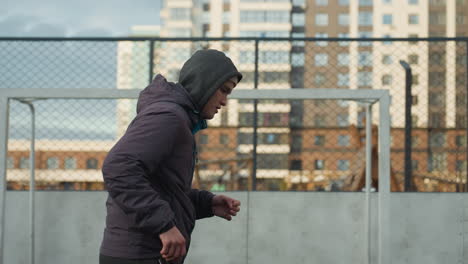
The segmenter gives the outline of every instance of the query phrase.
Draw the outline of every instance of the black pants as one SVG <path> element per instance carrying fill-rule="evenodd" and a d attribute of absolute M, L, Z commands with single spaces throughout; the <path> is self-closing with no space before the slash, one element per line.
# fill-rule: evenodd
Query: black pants
<path fill-rule="evenodd" d="M 169 264 L 163 259 L 154 258 L 150 259 L 128 259 L 112 257 L 108 256 L 100 255 L 99 258 L 99 264 Z"/>

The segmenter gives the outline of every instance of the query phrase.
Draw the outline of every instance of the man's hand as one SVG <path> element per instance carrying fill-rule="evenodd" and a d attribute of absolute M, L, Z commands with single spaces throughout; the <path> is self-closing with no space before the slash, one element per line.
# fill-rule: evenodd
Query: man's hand
<path fill-rule="evenodd" d="M 223 195 L 216 195 L 213 197 L 212 204 L 212 212 L 217 216 L 225 219 L 229 221 L 232 220 L 232 216 L 236 216 L 237 212 L 241 211 L 240 210 L 240 201 L 231 198 Z"/>
<path fill-rule="evenodd" d="M 186 243 L 185 239 L 176 226 L 174 226 L 169 230 L 164 233 L 159 234 L 162 244 L 161 256 L 167 261 L 171 261 L 178 258 L 186 255 Z"/>

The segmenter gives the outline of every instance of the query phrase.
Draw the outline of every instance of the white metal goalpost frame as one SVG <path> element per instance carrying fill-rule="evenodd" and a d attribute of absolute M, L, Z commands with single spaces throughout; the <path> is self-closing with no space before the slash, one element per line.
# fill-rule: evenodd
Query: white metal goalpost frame
<path fill-rule="evenodd" d="M 365 204 L 366 250 L 366 260 L 370 264 L 370 234 L 371 230 L 370 219 L 370 204 L 371 154 L 372 105 L 379 102 L 379 127 L 378 131 L 379 161 L 378 225 L 378 264 L 390 264 L 389 248 L 390 232 L 389 226 L 390 194 L 390 98 L 388 90 L 367 90 L 361 89 L 357 90 L 341 89 L 281 89 L 267 90 L 235 89 L 229 99 L 284 99 L 293 100 L 316 99 L 348 100 L 366 102 L 366 185 L 365 189 L 366 195 Z M 4 261 L 6 189 L 7 154 L 9 117 L 9 101 L 14 100 L 25 101 L 41 99 L 137 99 L 141 89 L 0 89 L 0 208 L 0 262 Z M 30 223 L 31 254 L 33 256 L 34 243 L 34 207 L 30 206 Z M 34 204 L 34 188 L 30 189 L 30 203 Z M 31 154 L 34 155 L 34 134 L 32 134 L 31 147 Z M 34 169 L 31 165 L 31 178 L 34 182 Z M 31 107 L 31 114 L 35 108 Z M 35 259 L 31 256 L 31 263 Z"/>

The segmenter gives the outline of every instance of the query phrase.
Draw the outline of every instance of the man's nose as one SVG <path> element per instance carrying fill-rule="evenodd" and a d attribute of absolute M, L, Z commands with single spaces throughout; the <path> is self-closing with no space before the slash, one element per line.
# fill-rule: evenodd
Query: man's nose
<path fill-rule="evenodd" d="M 226 96 L 222 98 L 220 103 L 221 103 L 222 106 L 226 106 L 227 104 L 227 96 Z"/>

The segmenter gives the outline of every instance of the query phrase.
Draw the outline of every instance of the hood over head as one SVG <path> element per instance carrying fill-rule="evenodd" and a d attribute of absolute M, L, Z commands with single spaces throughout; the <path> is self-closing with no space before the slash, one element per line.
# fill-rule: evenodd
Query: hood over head
<path fill-rule="evenodd" d="M 196 111 L 195 105 L 192 101 L 188 93 L 181 85 L 169 82 L 161 75 L 157 74 L 150 85 L 140 92 L 137 104 L 137 113 L 139 113 L 152 104 L 158 102 L 170 102 L 175 103 L 179 105 L 188 110 Z"/>
<path fill-rule="evenodd" d="M 193 54 L 191 58 L 185 62 L 180 72 L 179 78 L 179 82 L 188 92 L 196 108 L 196 110 L 200 112 L 209 99 L 222 84 L 232 77 L 237 77 L 239 82 L 242 78 L 242 74 L 237 69 L 229 58 L 222 52 L 211 49 L 199 50 Z"/>

